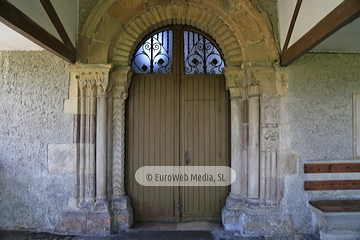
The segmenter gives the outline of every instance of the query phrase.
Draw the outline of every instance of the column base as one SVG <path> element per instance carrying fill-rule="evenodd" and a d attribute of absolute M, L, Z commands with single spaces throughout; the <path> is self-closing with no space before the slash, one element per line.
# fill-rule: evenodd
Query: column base
<path fill-rule="evenodd" d="M 64 233 L 86 234 L 89 235 L 109 235 L 111 232 L 112 213 L 108 211 L 88 211 L 72 210 L 68 210 L 70 211 L 63 212 L 58 226 L 55 231 L 57 232 Z"/>
<path fill-rule="evenodd" d="M 278 213 L 278 214 L 271 213 L 263 214 L 252 214 L 244 213 L 241 217 L 241 231 L 242 235 L 249 236 L 262 236 L 285 235 L 289 235 L 293 234 L 293 228 L 291 223 L 291 219 L 290 215 Z"/>
<path fill-rule="evenodd" d="M 86 233 L 89 234 L 89 233 L 99 235 L 107 235 L 111 234 L 111 230 L 112 214 L 111 214 L 107 211 L 89 211 L 91 212 L 87 212 Z"/>
<path fill-rule="evenodd" d="M 225 230 L 230 231 L 239 231 L 240 229 L 240 217 L 243 213 L 244 202 L 242 198 L 234 197 L 236 196 L 229 195 L 226 200 L 226 205 L 223 207 L 222 212 L 222 222 Z"/>
<path fill-rule="evenodd" d="M 60 221 L 55 231 L 57 232 L 64 233 L 86 234 L 86 212 L 82 211 L 70 210 L 62 213 Z"/>
<path fill-rule="evenodd" d="M 112 205 L 113 216 L 112 233 L 116 233 L 122 230 L 126 230 L 130 229 L 133 223 L 133 209 L 131 205 L 130 204 L 130 197 L 128 196 L 123 196 L 123 197 L 116 199 L 113 200 Z"/>

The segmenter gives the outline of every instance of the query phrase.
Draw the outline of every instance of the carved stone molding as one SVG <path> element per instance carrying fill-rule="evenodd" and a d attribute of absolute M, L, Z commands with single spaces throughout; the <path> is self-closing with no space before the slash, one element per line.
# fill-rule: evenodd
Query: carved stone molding
<path fill-rule="evenodd" d="M 245 71 L 239 67 L 227 66 L 229 67 L 224 67 L 223 72 L 226 78 L 226 89 L 236 88 L 243 87 L 244 78 L 245 74 Z"/>
<path fill-rule="evenodd" d="M 275 152 L 278 148 L 279 142 L 279 128 L 270 128 L 264 127 L 262 131 L 263 142 L 261 151 L 271 150 L 275 150 Z"/>
<path fill-rule="evenodd" d="M 116 99 L 126 99 L 128 95 L 128 89 L 130 85 L 131 81 L 131 78 L 134 72 L 133 71 L 131 67 L 127 66 L 125 67 L 121 67 L 117 68 L 114 72 L 111 73 L 111 86 L 110 90 L 112 94 L 112 97 Z"/>
<path fill-rule="evenodd" d="M 78 100 L 79 97 L 93 96 L 94 97 L 107 97 L 107 91 L 109 84 L 109 73 L 112 66 L 111 64 L 75 64 L 67 66 L 67 69 L 70 73 L 70 79 L 69 98 L 64 100 L 64 112 L 73 114 L 84 113 L 86 112 L 78 112 L 80 111 L 84 111 L 84 109 L 79 109 L 80 104 Z"/>
<path fill-rule="evenodd" d="M 262 103 L 262 110 L 261 108 L 262 114 L 262 125 L 265 127 L 278 127 L 278 126 L 280 122 L 280 98 L 278 97 L 264 97 Z"/>
<path fill-rule="evenodd" d="M 257 97 L 261 96 L 260 87 L 260 85 L 258 84 L 253 84 L 255 85 L 250 85 L 248 88 L 248 97 Z"/>
<path fill-rule="evenodd" d="M 131 228 L 133 221 L 132 217 L 133 215 L 129 196 L 125 196 L 125 121 L 125 112 L 126 108 L 125 105 L 128 94 L 128 89 L 130 85 L 133 71 L 130 67 L 118 67 L 111 75 L 111 86 L 109 92 L 111 92 L 113 109 L 112 110 L 112 185 L 112 208 L 114 215 L 114 220 L 112 228 L 113 233 L 118 231 Z"/>

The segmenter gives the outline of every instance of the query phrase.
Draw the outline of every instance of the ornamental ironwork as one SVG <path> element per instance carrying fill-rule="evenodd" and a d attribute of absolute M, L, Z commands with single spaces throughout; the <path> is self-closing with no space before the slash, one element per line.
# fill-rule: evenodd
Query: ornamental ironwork
<path fill-rule="evenodd" d="M 140 47 L 136 53 L 132 62 L 132 67 L 136 73 L 147 73 L 166 74 L 171 73 L 172 69 L 172 42 L 173 34 L 172 30 L 167 30 L 155 34 L 145 41 Z"/>
<path fill-rule="evenodd" d="M 184 44 L 185 66 L 185 74 L 223 74 L 224 63 L 223 59 L 219 51 L 207 38 L 200 34 L 194 32 L 188 31 L 184 31 Z"/>

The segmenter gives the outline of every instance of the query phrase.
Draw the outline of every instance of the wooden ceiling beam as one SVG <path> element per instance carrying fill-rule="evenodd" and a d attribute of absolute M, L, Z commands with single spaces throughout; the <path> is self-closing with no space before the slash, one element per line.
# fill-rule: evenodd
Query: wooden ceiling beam
<path fill-rule="evenodd" d="M 56 29 L 63 42 L 68 46 L 73 49 L 75 49 L 75 48 L 68 35 L 59 17 L 50 0 L 40 0 L 41 3 L 43 7 L 46 12 L 52 23 Z"/>
<path fill-rule="evenodd" d="M 345 26 L 360 17 L 360 0 L 345 0 L 341 3 L 310 30 L 296 42 L 287 49 L 281 53 L 281 66 L 287 66 L 294 61 L 312 49 L 331 35 L 341 28 Z"/>
<path fill-rule="evenodd" d="M 303 0 L 297 0 L 297 1 L 292 18 L 290 23 L 288 32 L 286 38 L 283 48 L 283 52 L 284 51 L 288 48 L 288 45 L 290 41 L 294 27 L 294 26 L 296 22 L 301 5 Z"/>
<path fill-rule="evenodd" d="M 43 28 L 14 6 L 5 0 L 0 0 L 0 22 L 37 44 L 43 48 L 51 52 L 61 58 L 71 63 L 75 63 L 76 59 L 76 50 L 66 45 L 48 32 Z"/>

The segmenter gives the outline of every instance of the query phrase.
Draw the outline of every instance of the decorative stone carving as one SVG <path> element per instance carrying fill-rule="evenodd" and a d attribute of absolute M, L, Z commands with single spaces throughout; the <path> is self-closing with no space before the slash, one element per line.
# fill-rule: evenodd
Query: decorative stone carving
<path fill-rule="evenodd" d="M 280 101 L 279 97 L 267 97 L 263 99 L 262 116 L 262 125 L 266 127 L 278 127 L 280 120 L 280 114 L 279 116 L 280 108 Z"/>
<path fill-rule="evenodd" d="M 245 71 L 243 70 L 239 67 L 235 67 L 227 66 L 229 67 L 224 67 L 223 72 L 224 76 L 225 74 L 226 82 L 226 89 L 229 90 L 232 88 L 242 88 L 243 86 Z"/>
<path fill-rule="evenodd" d="M 78 119 L 75 131 L 78 134 L 75 136 L 77 147 L 77 187 L 75 197 L 69 199 L 69 210 L 63 214 L 62 221 L 62 227 L 69 232 L 88 233 L 109 234 L 111 229 L 111 213 L 109 212 L 106 188 L 107 162 L 107 91 L 109 84 L 109 72 L 112 66 L 110 65 L 83 65 L 79 64 L 68 67 L 70 74 L 70 91 L 72 99 L 77 99 L 76 105 L 78 105 L 76 119 Z M 72 224 L 77 220 L 80 224 Z"/>
<path fill-rule="evenodd" d="M 111 89 L 112 97 L 115 99 L 126 99 L 128 95 L 128 89 L 130 85 L 131 81 L 131 78 L 134 72 L 133 71 L 130 67 L 120 67 L 111 74 Z"/>
<path fill-rule="evenodd" d="M 125 163 L 125 102 L 128 95 L 128 89 L 130 85 L 133 71 L 130 67 L 123 67 L 119 68 L 111 74 L 111 92 L 113 99 L 113 119 L 112 123 L 113 127 L 113 152 L 112 180 L 112 207 L 114 214 L 114 221 L 112 231 L 117 232 L 121 230 L 131 228 L 133 221 L 132 217 L 133 215 L 132 208 L 130 204 L 130 198 L 125 195 L 125 171 L 124 167 Z"/>
<path fill-rule="evenodd" d="M 279 128 L 267 128 L 263 127 L 263 131 L 262 132 L 263 138 L 262 151 L 269 150 L 276 150 L 278 149 L 279 139 Z"/>

